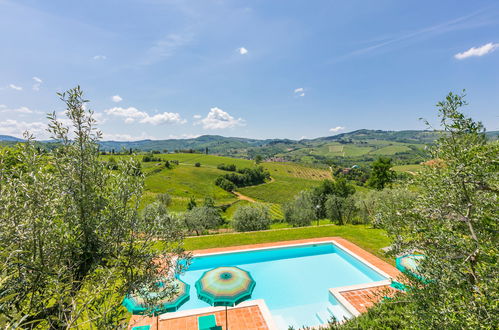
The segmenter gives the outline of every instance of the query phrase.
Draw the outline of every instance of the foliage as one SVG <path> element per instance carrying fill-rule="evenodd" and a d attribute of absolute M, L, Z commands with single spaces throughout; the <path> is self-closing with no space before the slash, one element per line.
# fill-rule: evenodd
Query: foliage
<path fill-rule="evenodd" d="M 416 196 L 414 192 L 405 188 L 386 188 L 380 191 L 370 190 L 365 193 L 356 193 L 353 197 L 358 216 L 362 223 L 370 223 L 377 228 L 381 226 L 381 216 L 382 214 L 386 222 L 389 219 L 398 219 L 397 210 L 400 208 L 410 208 Z"/>
<path fill-rule="evenodd" d="M 314 197 L 315 197 L 314 192 L 306 190 L 301 192 L 297 195 L 295 197 L 293 201 L 286 203 L 283 207 L 285 221 L 294 227 L 306 226 L 310 225 L 313 220 L 317 219 L 316 214 L 316 205 Z"/>
<path fill-rule="evenodd" d="M 497 142 L 486 143 L 483 125 L 460 113 L 460 107 L 466 105 L 463 96 L 450 93 L 443 102 L 438 103 L 440 121 L 445 132 L 431 150 L 435 162 L 430 166 L 425 166 L 414 179 L 417 197 L 412 203 L 399 205 L 387 205 L 380 215 L 384 225 L 393 239 L 396 253 L 416 250 L 427 256 L 420 264 L 418 274 L 424 281 L 409 276 L 411 289 L 405 299 L 414 305 L 413 313 L 404 316 L 420 328 L 459 329 L 495 328 L 498 324 L 497 303 L 499 299 L 499 271 L 497 265 L 499 250 L 497 242 L 499 205 L 498 200 L 499 146 Z"/>
<path fill-rule="evenodd" d="M 31 136 L 26 135 L 27 142 L 16 146 L 18 159 L 23 166 L 9 167 L 4 161 L 0 161 L 0 272 L 1 321 L 22 328 L 64 328 L 90 326 L 101 328 L 119 327 L 125 316 L 120 304 L 123 296 L 166 276 L 165 268 L 158 268 L 158 262 L 168 267 L 176 257 L 184 257 L 178 228 L 170 225 L 163 215 L 145 220 L 137 211 L 143 185 L 143 176 L 137 173 L 138 164 L 132 157 L 119 162 L 118 171 L 109 171 L 105 163 L 99 161 L 98 142 L 101 135 L 94 127 L 95 123 L 90 110 L 85 110 L 82 90 L 78 87 L 60 95 L 67 107 L 66 114 L 73 125 L 71 130 L 56 119 L 55 113 L 49 116 L 49 129 L 54 139 L 60 141 L 59 147 L 47 154 L 41 154 L 33 144 Z M 167 243 L 159 250 L 151 249 L 157 239 Z M 174 290 L 165 290 L 165 295 L 172 295 Z M 176 267 L 175 272 L 183 270 Z"/>
<path fill-rule="evenodd" d="M 217 168 L 221 170 L 234 172 L 235 170 L 236 172 L 237 168 L 235 164 L 226 164 L 222 163 L 217 165 Z"/>
<path fill-rule="evenodd" d="M 198 235 L 204 231 L 210 229 L 216 229 L 222 223 L 222 219 L 217 208 L 208 206 L 196 206 L 191 209 L 183 214 L 184 221 L 185 225 L 190 232 L 196 232 L 196 235 Z"/>
<path fill-rule="evenodd" d="M 157 201 L 158 201 L 163 205 L 166 207 L 170 206 L 172 201 L 172 197 L 167 193 L 161 193 L 163 194 L 158 194 L 156 197 Z"/>
<path fill-rule="evenodd" d="M 197 162 L 193 165 L 196 167 L 201 167 L 201 163 L 199 162 Z"/>
<path fill-rule="evenodd" d="M 385 157 L 380 157 L 371 165 L 372 169 L 371 174 L 369 178 L 366 182 L 367 186 L 380 190 L 389 185 L 395 178 L 395 172 L 391 169 L 393 165 L 392 164 L 392 159 Z"/>
<path fill-rule="evenodd" d="M 234 214 L 232 220 L 233 226 L 236 231 L 252 231 L 265 230 L 270 228 L 271 220 L 269 209 L 266 205 L 262 204 L 251 204 L 253 205 L 242 206 L 237 209 Z"/>
<path fill-rule="evenodd" d="M 244 168 L 237 171 L 237 173 L 232 173 L 226 174 L 218 178 L 214 183 L 220 187 L 225 186 L 231 187 L 224 181 L 227 180 L 233 183 L 235 187 L 242 187 L 260 184 L 265 183 L 265 180 L 270 179 L 270 173 L 260 166 L 255 168 Z"/>
<path fill-rule="evenodd" d="M 336 195 L 328 195 L 324 207 L 326 211 L 326 215 L 331 221 L 335 222 L 340 225 L 343 225 L 347 223 L 351 223 L 354 216 L 357 210 L 353 197 L 343 197 Z"/>
<path fill-rule="evenodd" d="M 197 207 L 197 204 L 195 199 L 193 198 L 195 197 L 191 197 L 189 200 L 188 204 L 187 205 L 187 210 L 191 210 L 196 207 Z"/>
<path fill-rule="evenodd" d="M 313 199 L 316 206 L 317 204 L 316 213 L 317 218 L 324 218 L 326 215 L 326 201 L 328 197 L 333 195 L 341 198 L 345 199 L 355 193 L 355 188 L 350 184 L 349 184 L 345 178 L 339 178 L 334 181 L 330 180 L 325 180 L 317 187 L 313 191 Z"/>

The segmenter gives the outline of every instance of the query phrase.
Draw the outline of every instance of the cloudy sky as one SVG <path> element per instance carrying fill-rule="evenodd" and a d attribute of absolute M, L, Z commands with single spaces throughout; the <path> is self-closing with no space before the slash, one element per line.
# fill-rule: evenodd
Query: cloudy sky
<path fill-rule="evenodd" d="M 65 109 L 55 94 L 79 84 L 85 92 L 106 139 L 121 140 L 179 138 L 209 134 L 261 138 L 308 138 L 330 135 L 362 128 L 399 130 L 424 128 L 420 116 L 436 122 L 434 105 L 450 91 L 467 90 L 469 105 L 467 112 L 482 121 L 489 130 L 499 130 L 499 3 L 495 1 L 474 1 L 328 0 L 255 0 L 251 1 L 227 0 L 114 0 L 82 1 L 0 0 L 0 134 L 20 136 L 27 128 L 40 138 L 47 138 L 45 114 L 52 111 L 60 112 Z"/>

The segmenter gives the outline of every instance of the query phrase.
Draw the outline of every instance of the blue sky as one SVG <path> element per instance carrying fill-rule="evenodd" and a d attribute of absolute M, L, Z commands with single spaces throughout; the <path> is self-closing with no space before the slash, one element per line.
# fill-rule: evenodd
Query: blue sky
<path fill-rule="evenodd" d="M 435 104 L 450 91 L 467 90 L 469 105 L 466 111 L 490 130 L 499 130 L 499 3 L 495 1 L 421 1 L 382 0 L 374 1 L 294 0 L 216 1 L 146 0 L 84 1 L 0 0 L 0 130 L 0 134 L 20 136 L 27 128 L 40 138 L 47 138 L 45 113 L 65 110 L 55 94 L 79 84 L 84 90 L 106 139 L 123 140 L 178 138 L 210 134 L 258 138 L 310 138 L 330 135 L 362 128 L 396 130 L 426 128 L 418 118 L 423 117 L 436 124 Z"/>

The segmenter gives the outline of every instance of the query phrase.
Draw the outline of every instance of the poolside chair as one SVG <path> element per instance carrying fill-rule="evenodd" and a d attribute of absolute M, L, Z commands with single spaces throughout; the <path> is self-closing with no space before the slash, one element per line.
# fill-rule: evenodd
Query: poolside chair
<path fill-rule="evenodd" d="M 217 326 L 216 321 L 215 315 L 211 314 L 211 315 L 202 316 L 198 317 L 198 329 L 201 330 L 221 330 L 222 328 L 221 326 Z"/>
<path fill-rule="evenodd" d="M 140 326 L 132 327 L 131 330 L 148 330 L 152 327 L 150 325 L 146 325 L 144 326 Z"/>

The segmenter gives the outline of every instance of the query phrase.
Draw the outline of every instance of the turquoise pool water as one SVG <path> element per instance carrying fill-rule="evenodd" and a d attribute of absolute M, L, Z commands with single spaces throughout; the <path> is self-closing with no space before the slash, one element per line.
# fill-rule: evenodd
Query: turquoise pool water
<path fill-rule="evenodd" d="M 384 277 L 332 243 L 296 246 L 220 254 L 194 257 L 188 271 L 181 276 L 184 281 L 191 285 L 190 300 L 178 310 L 185 310 L 197 308 L 208 307 L 207 303 L 198 299 L 194 284 L 206 270 L 221 266 L 238 266 L 250 272 L 256 282 L 255 288 L 251 299 L 264 299 L 271 313 L 276 324 L 279 328 L 286 329 L 290 326 L 297 328 L 304 326 L 312 326 L 324 323 L 333 315 L 338 319 L 349 318 L 349 314 L 329 293 L 329 288 L 367 283 L 384 280 Z"/>

